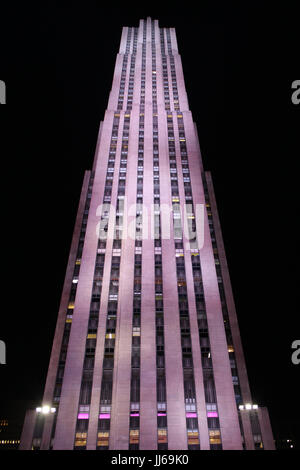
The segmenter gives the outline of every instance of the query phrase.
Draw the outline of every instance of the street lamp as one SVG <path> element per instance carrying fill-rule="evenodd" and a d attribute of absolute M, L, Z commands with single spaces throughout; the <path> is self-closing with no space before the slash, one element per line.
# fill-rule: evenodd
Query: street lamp
<path fill-rule="evenodd" d="M 44 405 L 41 407 L 37 407 L 36 410 L 37 413 L 41 413 L 45 415 L 49 414 L 50 413 L 54 413 L 56 412 L 56 408 L 52 407 L 51 407 L 48 405 Z"/>

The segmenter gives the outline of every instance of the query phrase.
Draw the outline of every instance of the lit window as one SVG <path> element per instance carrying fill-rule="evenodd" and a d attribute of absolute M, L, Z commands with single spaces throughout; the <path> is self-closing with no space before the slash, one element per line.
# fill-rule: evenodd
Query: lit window
<path fill-rule="evenodd" d="M 140 336 L 140 327 L 135 327 L 134 326 L 132 335 L 135 336 Z"/>
<path fill-rule="evenodd" d="M 107 448 L 109 441 L 109 432 L 99 432 L 98 435 L 97 446 L 101 447 L 102 446 L 106 446 Z"/>
<path fill-rule="evenodd" d="M 83 433 L 77 432 L 75 438 L 75 446 L 78 447 L 82 446 L 86 446 L 87 440 L 87 434 L 88 433 L 84 432 Z"/>
<path fill-rule="evenodd" d="M 115 333 L 107 333 L 105 337 L 107 339 L 115 339 Z M 95 336 L 96 338 L 96 335 Z"/>
<path fill-rule="evenodd" d="M 167 430 L 165 429 L 158 429 L 158 443 L 167 443 Z"/>
<path fill-rule="evenodd" d="M 129 436 L 130 440 L 130 444 L 138 444 L 139 442 L 139 430 L 130 430 L 130 434 Z"/>
<path fill-rule="evenodd" d="M 221 435 L 219 430 L 210 430 L 209 433 L 209 438 L 210 444 L 221 444 Z"/>
<path fill-rule="evenodd" d="M 199 444 L 199 436 L 198 431 L 188 431 L 188 445 L 194 445 Z"/>

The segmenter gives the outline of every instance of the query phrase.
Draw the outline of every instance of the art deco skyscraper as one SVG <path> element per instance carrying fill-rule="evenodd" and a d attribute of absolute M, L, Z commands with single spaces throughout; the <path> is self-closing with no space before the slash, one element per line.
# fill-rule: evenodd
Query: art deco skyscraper
<path fill-rule="evenodd" d="M 267 410 L 252 403 L 211 177 L 203 168 L 196 128 L 188 103 L 181 62 L 174 28 L 160 28 L 157 20 L 140 20 L 139 27 L 124 27 L 107 109 L 100 127 L 93 168 L 85 174 L 60 306 L 43 401 L 40 409 L 27 411 L 20 448 L 61 449 L 273 449 L 273 439 Z"/>

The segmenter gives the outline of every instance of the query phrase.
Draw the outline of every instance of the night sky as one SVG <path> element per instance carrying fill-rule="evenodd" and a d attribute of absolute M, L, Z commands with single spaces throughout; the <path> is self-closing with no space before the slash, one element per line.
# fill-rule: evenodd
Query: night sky
<path fill-rule="evenodd" d="M 296 439 L 300 448 L 299 365 L 292 365 L 292 341 L 300 339 L 299 316 L 299 233 L 296 226 L 299 210 L 299 187 L 297 165 L 300 153 L 299 130 L 300 107 L 291 103 L 291 83 L 299 77 L 299 26 L 293 6 L 281 11 L 265 2 L 245 2 L 235 6 L 201 6 L 202 2 L 173 3 L 169 11 L 163 2 L 164 8 L 124 8 L 105 9 L 98 3 L 67 8 L 55 6 L 55 2 L 43 2 L 40 7 L 17 6 L 1 9 L 1 50 L 0 79 L 7 83 L 7 106 L 1 106 L 1 132 L 0 147 L 2 174 L 2 273 L 0 338 L 7 345 L 7 365 L 0 365 L 0 417 L 22 424 L 26 408 L 37 406 L 41 403 L 65 272 L 84 172 L 92 166 L 99 124 L 104 115 L 112 82 L 115 60 L 119 46 L 122 26 L 138 26 L 139 19 L 149 16 L 160 21 L 160 27 L 175 27 L 182 61 L 190 107 L 198 129 L 204 167 L 212 172 L 253 400 L 268 407 L 275 437 Z"/>

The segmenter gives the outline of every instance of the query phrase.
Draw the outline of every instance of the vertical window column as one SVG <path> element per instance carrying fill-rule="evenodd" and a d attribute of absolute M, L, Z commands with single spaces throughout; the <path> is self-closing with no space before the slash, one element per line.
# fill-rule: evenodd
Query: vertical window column
<path fill-rule="evenodd" d="M 213 249 L 217 278 L 222 308 L 222 312 L 228 352 L 232 376 L 232 380 L 237 408 L 243 403 L 243 399 L 239 380 L 236 360 L 230 324 L 226 298 L 222 274 L 219 254 L 217 244 L 211 207 L 205 175 L 202 176 L 205 197 L 208 219 L 212 245 Z M 250 414 L 250 420 L 252 429 L 252 433 L 255 439 L 255 447 L 260 448 L 263 446 L 259 422 L 253 416 L 255 416 L 255 412 L 252 415 Z M 240 426 L 242 437 L 244 433 L 241 419 L 239 419 Z"/>
<path fill-rule="evenodd" d="M 101 387 L 100 404 L 98 430 L 97 445 L 97 450 L 107 450 L 109 446 L 110 421 L 112 404 L 113 372 L 114 366 L 114 359 L 118 302 L 119 284 L 123 223 L 126 176 L 128 145 L 128 138 L 127 131 L 129 131 L 130 121 L 130 113 L 126 112 L 124 118 L 119 175 L 117 198 L 117 208 L 115 222 L 113 249 L 111 267 L 109 291 L 104 349 L 102 382 Z"/>
<path fill-rule="evenodd" d="M 130 403 L 129 446 L 129 450 L 139 450 L 140 430 L 140 346 L 141 324 L 141 290 L 142 268 L 142 228 L 143 206 L 143 186 L 144 150 L 144 112 L 143 105 L 140 105 L 139 128 L 138 151 L 137 191 L 136 204 L 136 225 L 135 242 L 134 275 L 133 310 L 132 335 L 131 368 L 131 382 Z M 143 81 L 145 71 L 141 71 L 141 80 Z M 141 87 L 141 97 L 144 96 L 144 88 Z"/>
<path fill-rule="evenodd" d="M 152 29 L 151 33 L 152 45 L 152 94 L 153 116 L 153 184 L 154 192 L 153 196 L 154 210 L 154 241 L 155 249 L 154 253 L 155 271 L 155 304 L 156 326 L 156 361 L 157 401 L 157 444 L 158 450 L 168 450 L 167 427 L 167 412 L 166 389 L 165 359 L 164 346 L 164 328 L 163 295 L 162 265 L 161 244 L 161 231 L 160 208 L 160 189 L 159 166 L 159 148 L 157 102 L 157 77 L 156 58 L 155 27 L 154 22 L 152 22 Z"/>
<path fill-rule="evenodd" d="M 167 57 L 165 49 L 164 29 L 161 29 L 160 32 L 161 53 L 162 59 L 162 64 L 163 82 L 164 98 L 165 104 L 165 108 L 166 110 L 170 110 L 170 102 L 169 87 L 168 74 Z"/>
<path fill-rule="evenodd" d="M 131 57 L 131 62 L 129 74 L 128 90 L 127 97 L 127 110 L 131 110 L 132 109 L 133 97 L 134 86 L 135 66 L 136 59 L 137 43 L 137 39 L 138 29 L 134 27 L 133 45 Z"/>
<path fill-rule="evenodd" d="M 175 111 L 180 109 L 178 91 L 176 75 L 176 71 L 174 57 L 172 51 L 171 38 L 170 34 L 170 30 L 168 27 L 166 30 L 167 43 L 168 49 L 168 53 L 170 64 L 170 70 L 172 83 L 173 103 L 174 109 Z"/>
<path fill-rule="evenodd" d="M 98 325 L 101 296 L 104 265 L 105 257 L 106 237 L 110 207 L 110 201 L 114 168 L 115 164 L 115 156 L 120 117 L 119 113 L 115 113 L 113 123 L 107 170 L 105 183 L 105 187 L 101 217 L 101 227 L 103 232 L 99 233 L 97 252 L 94 274 L 88 329 L 86 339 L 86 344 L 83 371 L 79 401 L 74 445 L 74 449 L 84 449 L 86 448 L 92 388 Z"/>
<path fill-rule="evenodd" d="M 182 173 L 186 209 L 186 213 L 188 225 L 191 251 L 191 259 L 194 284 L 194 288 L 197 316 L 202 364 L 206 406 L 206 411 L 209 434 L 210 449 L 222 449 L 221 436 L 216 397 L 212 363 L 209 335 L 206 317 L 206 312 L 199 253 L 196 235 L 195 237 L 196 227 L 189 167 L 183 118 L 181 112 L 177 111 L 178 134 L 181 159 Z M 190 409 L 189 412 L 194 414 L 194 409 Z"/>
<path fill-rule="evenodd" d="M 120 86 L 119 93 L 117 109 L 119 110 L 123 109 L 123 104 L 125 92 L 126 75 L 128 59 L 128 56 L 130 52 L 131 36 L 132 32 L 132 28 L 128 28 L 128 32 L 126 46 L 123 62 L 121 74 Z"/>
<path fill-rule="evenodd" d="M 187 435 L 188 449 L 200 449 L 195 387 L 193 364 L 189 314 L 184 257 L 182 228 L 177 169 L 173 120 L 172 114 L 168 114 L 167 118 L 169 153 L 170 175 L 171 184 L 174 236 L 174 240 L 176 256 L 177 287 L 181 332 L 182 363 L 183 367 L 184 395 L 185 399 L 186 417 Z"/>

